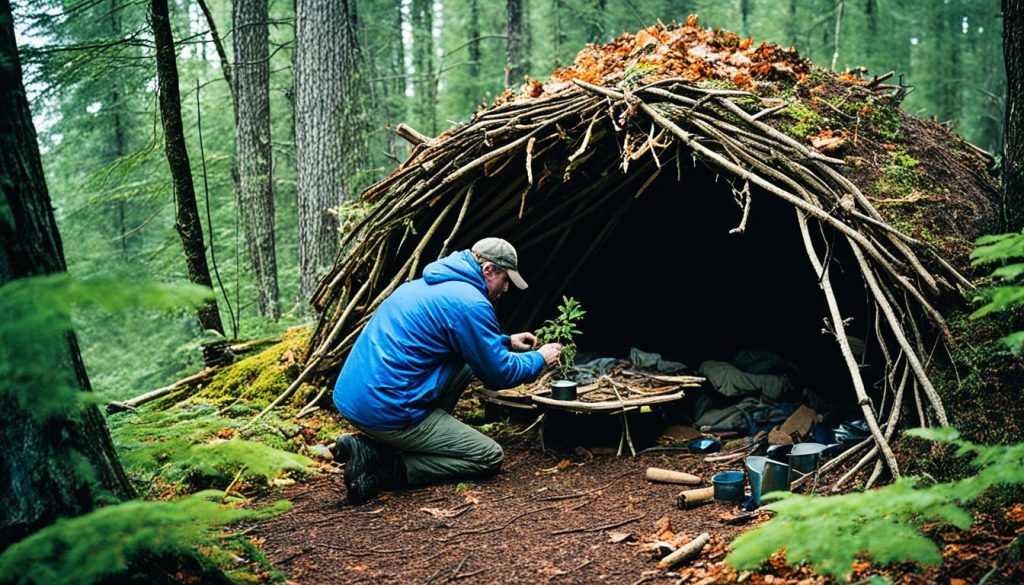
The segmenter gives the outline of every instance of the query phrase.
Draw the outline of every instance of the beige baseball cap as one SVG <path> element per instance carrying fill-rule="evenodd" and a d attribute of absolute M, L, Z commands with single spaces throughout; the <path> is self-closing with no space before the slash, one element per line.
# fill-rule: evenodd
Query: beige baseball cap
<path fill-rule="evenodd" d="M 481 260 L 491 262 L 506 271 L 512 283 L 520 290 L 529 287 L 518 271 L 518 259 L 516 250 L 508 241 L 494 236 L 477 241 L 471 248 L 472 252 Z"/>

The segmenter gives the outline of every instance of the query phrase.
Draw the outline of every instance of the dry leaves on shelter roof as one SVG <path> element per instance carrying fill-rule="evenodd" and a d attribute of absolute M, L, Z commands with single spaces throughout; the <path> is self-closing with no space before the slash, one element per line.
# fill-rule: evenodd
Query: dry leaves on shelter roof
<path fill-rule="evenodd" d="M 554 72 L 545 83 L 529 80 L 517 91 L 508 91 L 496 100 L 498 104 L 553 95 L 572 87 L 574 79 L 597 85 L 606 85 L 643 79 L 645 83 L 676 77 L 694 82 L 720 80 L 740 89 L 755 90 L 760 81 L 803 81 L 811 71 L 811 62 L 798 54 L 795 49 L 764 42 L 756 46 L 751 38 L 742 38 L 732 32 L 698 27 L 696 15 L 691 15 L 683 26 L 660 24 L 643 29 L 635 34 L 627 33 L 604 45 L 591 44 L 578 53 L 573 63 Z M 851 74 L 850 83 L 863 83 Z"/>

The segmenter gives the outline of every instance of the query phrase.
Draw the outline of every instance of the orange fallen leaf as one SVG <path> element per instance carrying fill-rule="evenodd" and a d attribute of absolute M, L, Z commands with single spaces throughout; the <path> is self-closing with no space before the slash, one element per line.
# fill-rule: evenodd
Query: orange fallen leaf
<path fill-rule="evenodd" d="M 816 135 L 809 136 L 808 139 L 813 148 L 823 153 L 828 153 L 837 151 L 845 145 L 847 138 L 846 132 L 839 130 L 825 130 Z"/>
<path fill-rule="evenodd" d="M 649 45 L 656 44 L 661 40 L 658 37 L 652 34 L 645 29 L 644 29 L 637 32 L 635 43 L 635 49 L 639 50 Z"/>

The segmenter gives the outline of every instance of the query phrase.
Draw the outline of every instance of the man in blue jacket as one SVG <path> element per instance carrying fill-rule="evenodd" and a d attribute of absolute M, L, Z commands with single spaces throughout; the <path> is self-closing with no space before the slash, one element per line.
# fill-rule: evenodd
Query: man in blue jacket
<path fill-rule="evenodd" d="M 451 478 L 490 475 L 500 470 L 504 451 L 496 442 L 451 415 L 472 374 L 492 389 L 508 388 L 536 379 L 545 365 L 556 363 L 562 349 L 560 344 L 549 344 L 534 350 L 539 340 L 529 332 L 506 336 L 500 332 L 493 304 L 513 283 L 519 290 L 528 287 L 518 272 L 517 252 L 506 240 L 486 237 L 468 250 L 456 252 L 425 267 L 422 278 L 403 284 L 384 300 L 361 332 L 346 360 L 334 390 L 333 399 L 340 412 L 362 435 L 346 434 L 339 438 L 334 448 L 335 457 L 346 464 L 344 479 L 349 503 L 362 503 L 382 490 L 422 485 Z"/>

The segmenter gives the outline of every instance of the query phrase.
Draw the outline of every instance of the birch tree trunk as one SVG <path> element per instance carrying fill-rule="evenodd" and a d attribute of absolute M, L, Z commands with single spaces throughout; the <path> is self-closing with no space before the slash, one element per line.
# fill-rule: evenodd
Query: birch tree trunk
<path fill-rule="evenodd" d="M 0 390 L 0 553 L 14 542 L 61 517 L 79 515 L 92 509 L 103 499 L 124 499 L 135 495 L 116 456 L 105 421 L 95 405 L 84 405 L 41 420 L 13 395 L 9 379 Z M 42 169 L 36 137 L 22 79 L 9 0 L 0 0 L 0 112 L 0 202 L 0 286 L 16 279 L 67 271 L 63 251 Z M 91 390 L 74 335 L 67 335 L 63 346 L 52 348 L 55 359 L 51 367 L 65 369 L 83 393 Z"/>
<path fill-rule="evenodd" d="M 1004 56 L 1007 81 L 1007 92 L 1004 119 L 1003 170 L 1004 207 L 1005 229 L 1009 231 L 1019 231 L 1024 228 L 1024 40 L 1022 26 L 1018 18 L 1024 9 L 1024 0 L 1002 0 Z"/>
<path fill-rule="evenodd" d="M 320 278 L 332 266 L 338 251 L 338 218 L 327 211 L 353 196 L 369 164 L 369 112 L 367 106 L 370 93 L 364 58 L 357 36 L 358 22 L 355 0 L 296 0 L 295 108 L 300 287 L 299 299 L 302 304 L 308 301 Z"/>
<path fill-rule="evenodd" d="M 181 237 L 189 278 L 193 283 L 212 288 L 212 282 L 205 254 L 205 247 L 182 122 L 176 58 L 168 11 L 167 0 L 150 0 L 149 18 L 153 30 L 156 54 L 160 116 L 164 132 L 165 153 L 169 164 L 176 207 L 176 229 Z M 197 308 L 198 319 L 203 329 L 217 331 L 223 335 L 224 331 L 216 301 L 212 299 Z"/>
<path fill-rule="evenodd" d="M 269 87 L 268 8 L 267 0 L 235 0 L 233 4 L 233 31 L 235 63 L 233 76 L 236 119 L 236 154 L 239 180 L 238 195 L 242 211 L 248 251 L 257 286 L 257 306 L 260 315 L 275 320 L 280 316 L 278 300 L 279 295 L 274 232 L 275 224 Z"/>

